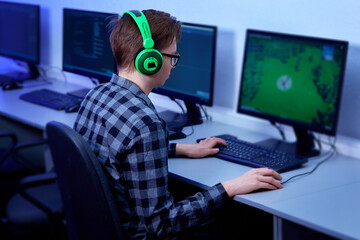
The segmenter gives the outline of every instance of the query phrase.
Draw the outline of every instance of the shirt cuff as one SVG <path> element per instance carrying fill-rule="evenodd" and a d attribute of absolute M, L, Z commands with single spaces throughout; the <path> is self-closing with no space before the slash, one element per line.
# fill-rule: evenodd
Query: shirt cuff
<path fill-rule="evenodd" d="M 168 149 L 168 157 L 175 157 L 176 155 L 176 143 L 170 143 Z"/>
<path fill-rule="evenodd" d="M 208 199 L 208 207 L 210 210 L 210 212 L 220 207 L 230 200 L 230 199 L 223 186 L 221 183 L 217 183 L 219 184 L 214 185 L 204 192 L 206 199 Z"/>
<path fill-rule="evenodd" d="M 231 199 L 228 195 L 225 189 L 221 183 L 219 183 L 214 186 L 220 194 L 222 201 L 226 202 L 227 201 Z"/>

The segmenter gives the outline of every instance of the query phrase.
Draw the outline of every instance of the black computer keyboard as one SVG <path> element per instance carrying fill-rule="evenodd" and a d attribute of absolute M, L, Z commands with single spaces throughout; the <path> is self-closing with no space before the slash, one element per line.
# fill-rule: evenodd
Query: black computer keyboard
<path fill-rule="evenodd" d="M 226 147 L 220 145 L 220 152 L 216 156 L 222 159 L 245 165 L 252 167 L 267 167 L 275 170 L 278 172 L 283 172 L 291 170 L 300 167 L 303 163 L 307 162 L 307 158 L 293 154 L 287 153 L 283 151 L 274 150 L 266 147 L 244 141 L 231 137 L 229 138 L 225 138 L 227 145 Z"/>
<path fill-rule="evenodd" d="M 82 100 L 78 98 L 70 96 L 66 94 L 61 93 L 47 89 L 39 89 L 41 90 L 36 90 L 20 95 L 20 99 L 34 103 L 58 110 L 63 110 L 66 106 L 80 104 Z"/>

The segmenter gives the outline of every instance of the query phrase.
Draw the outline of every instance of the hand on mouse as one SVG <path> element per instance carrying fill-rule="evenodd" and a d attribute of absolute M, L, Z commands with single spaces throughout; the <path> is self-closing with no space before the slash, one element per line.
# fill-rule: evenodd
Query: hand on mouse
<path fill-rule="evenodd" d="M 273 170 L 268 168 L 255 168 L 250 170 L 242 175 L 236 178 L 222 183 L 227 193 L 230 198 L 236 195 L 245 194 L 260 189 L 267 189 L 271 190 L 278 189 L 283 187 L 281 183 L 279 182 L 282 178 L 280 174 Z"/>
<path fill-rule="evenodd" d="M 226 146 L 226 141 L 223 139 L 215 137 L 209 137 L 203 140 L 202 140 L 197 144 L 176 144 L 176 154 L 179 155 L 183 155 L 192 158 L 201 158 L 206 156 L 213 155 L 219 152 L 219 148 L 213 148 L 217 145 L 222 145 Z"/>

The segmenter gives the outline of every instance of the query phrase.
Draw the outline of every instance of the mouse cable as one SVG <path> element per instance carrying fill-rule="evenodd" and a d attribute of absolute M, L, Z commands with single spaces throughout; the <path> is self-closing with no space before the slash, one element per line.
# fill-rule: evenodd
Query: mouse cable
<path fill-rule="evenodd" d="M 50 67 L 45 70 L 44 71 L 44 77 L 43 75 L 44 80 L 48 80 L 51 79 L 48 75 L 49 71 L 54 70 L 54 69 L 59 71 L 61 74 L 65 83 L 67 83 L 67 78 L 63 70 L 57 67 L 53 66 L 51 67 Z"/>
<path fill-rule="evenodd" d="M 275 124 L 277 123 L 274 121 L 270 121 L 270 122 L 279 132 L 281 136 L 283 141 L 286 141 L 286 137 L 284 133 L 284 131 L 282 127 L 282 125 Z"/>
<path fill-rule="evenodd" d="M 331 141 L 331 136 L 328 136 L 328 140 L 327 141 L 323 141 L 325 140 L 318 138 L 314 138 L 318 141 L 319 141 L 320 144 L 323 143 L 330 146 L 330 147 L 334 147 L 336 143 L 336 139 L 337 140 L 335 136 L 333 139 L 333 141 Z"/>
<path fill-rule="evenodd" d="M 210 115 L 209 116 L 206 110 L 203 105 L 199 104 L 199 105 L 205 116 L 206 120 L 210 120 L 211 122 L 212 118 Z"/>
<path fill-rule="evenodd" d="M 295 175 L 291 177 L 286 180 L 281 182 L 281 184 L 284 184 L 295 178 L 302 176 L 309 175 L 313 173 L 319 166 L 331 158 L 336 155 L 337 152 L 335 144 L 336 138 L 335 141 L 332 143 L 328 142 L 327 144 L 329 144 L 330 148 L 326 154 L 325 153 L 325 158 L 323 160 L 316 164 L 314 168 L 310 171 Z"/>
<path fill-rule="evenodd" d="M 191 126 L 186 126 L 191 128 L 191 132 L 189 133 L 188 134 L 183 131 L 183 132 L 186 136 L 186 137 L 190 136 L 194 133 L 194 129 L 193 125 L 189 125 Z"/>
<path fill-rule="evenodd" d="M 208 120 L 210 119 L 211 121 L 211 118 L 207 113 L 203 106 L 200 103 L 199 106 L 204 113 L 205 117 L 202 116 L 201 118 L 204 119 L 204 117 L 207 121 Z M 182 105 L 173 97 L 168 97 L 177 104 L 182 111 L 183 114 L 186 114 L 186 112 Z"/>
<path fill-rule="evenodd" d="M 45 80 L 46 70 L 42 67 L 38 66 L 38 68 L 37 68 L 41 79 L 44 80 Z"/>
<path fill-rule="evenodd" d="M 312 136 L 314 136 L 314 140 L 317 144 L 319 148 L 320 153 L 322 149 L 322 140 L 321 140 L 317 137 L 314 135 Z"/>
<path fill-rule="evenodd" d="M 182 111 L 183 114 L 187 114 L 186 113 L 182 105 L 177 101 L 176 100 L 174 97 L 168 97 L 177 104 Z"/>

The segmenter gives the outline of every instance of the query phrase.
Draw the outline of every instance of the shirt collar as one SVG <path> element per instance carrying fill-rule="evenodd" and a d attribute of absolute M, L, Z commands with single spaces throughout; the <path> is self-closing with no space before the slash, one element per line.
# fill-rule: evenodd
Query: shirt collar
<path fill-rule="evenodd" d="M 110 82 L 128 90 L 135 96 L 141 99 L 150 107 L 154 109 L 156 109 L 155 108 L 152 103 L 148 96 L 134 83 L 131 81 L 125 78 L 119 76 L 115 74 L 113 74 L 112 78 L 110 81 Z"/>

